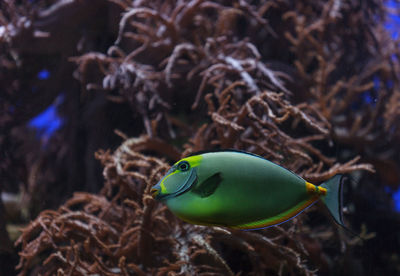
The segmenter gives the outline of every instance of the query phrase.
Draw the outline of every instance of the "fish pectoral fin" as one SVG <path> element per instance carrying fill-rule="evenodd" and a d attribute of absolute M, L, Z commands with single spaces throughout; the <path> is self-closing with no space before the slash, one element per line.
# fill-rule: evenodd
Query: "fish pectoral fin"
<path fill-rule="evenodd" d="M 222 177 L 220 172 L 218 172 L 209 177 L 204 181 L 195 186 L 192 190 L 193 193 L 198 194 L 201 198 L 207 197 L 211 195 L 215 192 L 222 180 Z"/>

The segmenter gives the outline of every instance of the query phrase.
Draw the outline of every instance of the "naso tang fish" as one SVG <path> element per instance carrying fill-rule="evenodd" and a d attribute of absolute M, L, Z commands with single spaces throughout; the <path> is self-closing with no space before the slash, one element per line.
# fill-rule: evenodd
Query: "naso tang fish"
<path fill-rule="evenodd" d="M 186 222 L 203 225 L 215 225 L 238 229 L 258 229 L 279 224 L 291 219 L 316 202 L 321 198 L 338 224 L 343 225 L 340 200 L 341 178 L 338 174 L 319 186 L 313 185 L 292 172 L 255 154 L 244 152 L 225 150 L 226 151 L 211 152 L 193 155 L 182 159 L 173 165 L 167 173 L 151 190 L 152 196 L 156 199 L 164 202 L 173 213 Z"/>

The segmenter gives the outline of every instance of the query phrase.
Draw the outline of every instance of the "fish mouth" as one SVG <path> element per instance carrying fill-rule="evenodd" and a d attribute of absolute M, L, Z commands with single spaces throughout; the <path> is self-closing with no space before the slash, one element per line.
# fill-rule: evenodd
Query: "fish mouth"
<path fill-rule="evenodd" d="M 156 188 L 152 188 L 150 192 L 152 197 L 155 199 L 158 195 L 160 191 L 158 191 L 160 190 Z"/>

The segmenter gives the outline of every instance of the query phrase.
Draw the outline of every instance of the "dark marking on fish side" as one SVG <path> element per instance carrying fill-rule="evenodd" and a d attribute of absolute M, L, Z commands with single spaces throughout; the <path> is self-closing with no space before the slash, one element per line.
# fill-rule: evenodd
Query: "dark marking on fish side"
<path fill-rule="evenodd" d="M 214 193 L 222 181 L 223 180 L 220 172 L 218 172 L 209 177 L 204 181 L 195 186 L 192 190 L 192 192 L 198 195 L 203 198 L 208 197 Z"/>

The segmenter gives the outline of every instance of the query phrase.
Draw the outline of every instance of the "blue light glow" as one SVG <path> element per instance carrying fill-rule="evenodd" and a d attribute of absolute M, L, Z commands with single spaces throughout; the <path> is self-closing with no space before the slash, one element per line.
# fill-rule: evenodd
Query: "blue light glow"
<path fill-rule="evenodd" d="M 42 70 L 37 74 L 37 78 L 40 80 L 45 80 L 49 79 L 50 75 L 50 71 L 46 70 L 48 69 L 44 69 Z"/>
<path fill-rule="evenodd" d="M 365 104 L 375 106 L 377 101 L 377 99 L 371 95 L 371 92 L 367 91 L 365 92 L 364 92 L 362 96 L 364 103 L 367 103 Z"/>
<path fill-rule="evenodd" d="M 393 39 L 398 39 L 399 37 L 400 23 L 400 16 L 396 13 L 392 13 L 389 11 L 387 15 L 387 19 L 384 25 L 385 27 L 390 33 Z M 387 1 L 385 5 L 390 9 L 396 10 L 397 11 L 400 7 L 400 3 L 399 3 L 395 1 Z"/>
<path fill-rule="evenodd" d="M 394 207 L 397 212 L 400 212 L 400 188 L 398 189 L 393 193 L 392 197 L 394 201 Z"/>
<path fill-rule="evenodd" d="M 57 111 L 58 106 L 63 102 L 65 96 L 60 95 L 48 108 L 38 115 L 29 121 L 28 126 L 37 130 L 37 135 L 41 138 L 46 142 L 58 129 L 62 127 L 64 121 L 59 115 Z"/>

